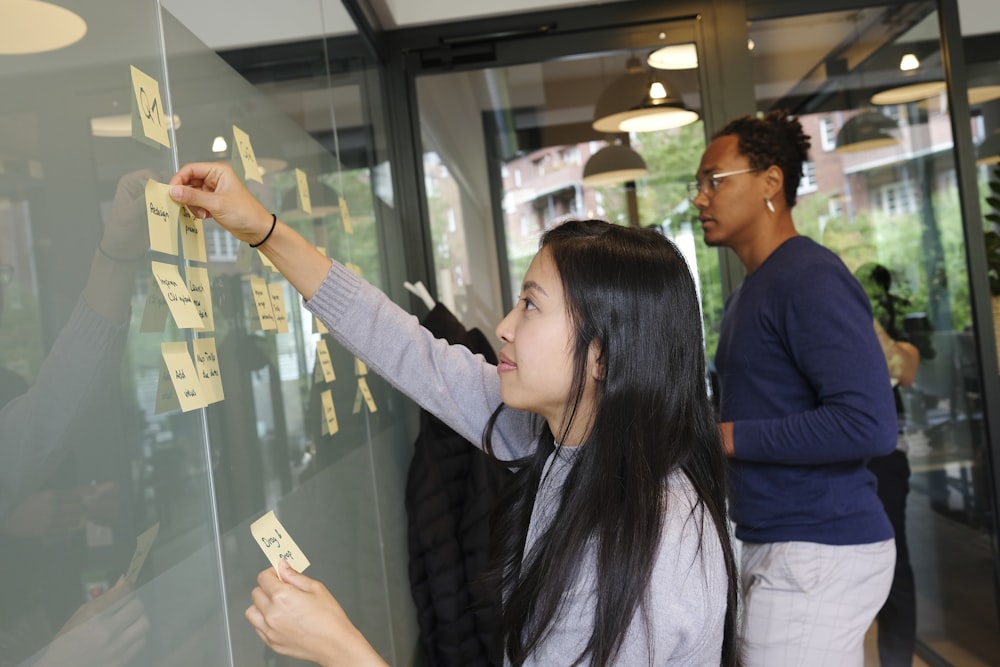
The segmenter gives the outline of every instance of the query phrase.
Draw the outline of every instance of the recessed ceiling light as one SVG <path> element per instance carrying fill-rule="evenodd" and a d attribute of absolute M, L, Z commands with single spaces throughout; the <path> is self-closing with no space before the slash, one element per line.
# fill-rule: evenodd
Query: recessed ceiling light
<path fill-rule="evenodd" d="M 77 14 L 67 9 L 39 0 L 4 0 L 0 5 L 0 54 L 7 55 L 33 54 L 56 50 L 72 45 L 84 37 L 87 31 L 86 22 Z"/>

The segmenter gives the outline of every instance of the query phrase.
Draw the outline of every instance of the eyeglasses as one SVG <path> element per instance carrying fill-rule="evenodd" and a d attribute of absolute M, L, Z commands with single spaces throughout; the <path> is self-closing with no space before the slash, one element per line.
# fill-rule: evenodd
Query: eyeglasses
<path fill-rule="evenodd" d="M 732 176 L 760 171 L 757 169 L 749 168 L 748 168 L 712 174 L 705 180 L 691 182 L 687 184 L 687 188 L 689 197 L 692 201 L 697 198 L 699 194 L 703 192 L 709 197 L 713 196 L 716 192 L 722 180 Z"/>

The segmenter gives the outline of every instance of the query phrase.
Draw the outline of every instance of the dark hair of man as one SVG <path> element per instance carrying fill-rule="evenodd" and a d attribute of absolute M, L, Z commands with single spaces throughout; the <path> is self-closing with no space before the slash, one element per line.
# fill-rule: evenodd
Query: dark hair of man
<path fill-rule="evenodd" d="M 738 152 L 747 157 L 751 168 L 763 171 L 773 165 L 781 168 L 784 178 L 784 193 L 787 206 L 791 209 L 796 204 L 798 187 L 811 143 L 809 138 L 804 132 L 800 121 L 784 110 L 772 110 L 762 117 L 746 116 L 732 120 L 721 130 L 715 134 L 713 138 L 731 135 L 738 136 Z"/>
<path fill-rule="evenodd" d="M 559 612 L 563 597 L 579 573 L 580 555 L 593 545 L 599 585 L 591 639 L 573 664 L 604 665 L 614 660 L 637 613 L 649 624 L 647 602 L 652 569 L 659 548 L 668 495 L 666 483 L 671 472 L 683 468 L 701 499 L 691 518 L 699 522 L 704 511 L 716 529 L 714 534 L 701 537 L 721 541 L 730 586 L 721 664 L 738 665 L 735 641 L 737 602 L 736 570 L 726 517 L 725 462 L 714 411 L 707 395 L 700 315 L 694 283 L 685 261 L 673 244 L 656 231 L 627 228 L 596 220 L 571 220 L 545 232 L 540 246 L 549 250 L 560 275 L 575 333 L 572 414 L 580 402 L 587 374 L 587 358 L 592 342 L 599 346 L 603 378 L 598 384 L 594 427 L 583 445 L 576 451 L 555 518 L 529 554 L 523 554 L 536 492 L 555 438 L 545 425 L 537 453 L 520 462 L 508 502 L 500 510 L 494 542 L 499 551 L 496 563 L 504 593 L 502 636 L 504 652 L 513 665 L 521 665 L 545 638 Z M 486 450 L 492 452 L 489 439 L 501 405 L 486 428 Z"/>

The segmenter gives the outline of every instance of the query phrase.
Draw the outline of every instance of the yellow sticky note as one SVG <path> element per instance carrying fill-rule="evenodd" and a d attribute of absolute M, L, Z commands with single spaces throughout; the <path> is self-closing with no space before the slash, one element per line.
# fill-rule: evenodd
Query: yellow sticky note
<path fill-rule="evenodd" d="M 259 167 L 251 144 L 249 135 L 234 124 L 233 129 L 233 135 L 234 141 L 233 152 L 238 155 L 239 165 L 235 166 L 242 166 L 245 180 L 252 180 L 263 184 L 263 182 Z"/>
<path fill-rule="evenodd" d="M 353 233 L 353 228 L 347 203 L 343 197 L 339 197 L 338 201 L 343 227 L 346 233 L 351 234 Z"/>
<path fill-rule="evenodd" d="M 278 333 L 287 333 L 289 329 L 287 314 L 282 283 L 272 283 L 268 285 L 272 308 L 275 320 L 276 329 Z"/>
<path fill-rule="evenodd" d="M 370 412 L 373 413 L 377 412 L 377 408 L 365 377 L 359 377 L 358 382 L 359 390 Z"/>
<path fill-rule="evenodd" d="M 203 329 L 203 323 L 191 294 L 185 282 L 181 277 L 177 266 L 153 261 L 151 265 L 153 275 L 156 282 L 159 286 L 165 301 L 179 328 Z"/>
<path fill-rule="evenodd" d="M 323 324 L 321 320 L 314 316 L 313 319 L 313 333 L 322 334 L 330 333 L 329 332 L 328 328 Z"/>
<path fill-rule="evenodd" d="M 276 569 L 280 578 L 279 560 L 285 560 L 294 569 L 300 573 L 307 569 L 310 564 L 308 560 L 278 520 L 273 511 L 269 512 L 253 522 L 250 527 L 251 533 L 267 557 L 269 561 Z"/>
<path fill-rule="evenodd" d="M 339 431 L 339 426 L 333 401 L 332 394 L 332 390 L 327 389 L 321 393 L 321 398 L 323 409 L 324 419 L 323 424 L 324 430 L 324 434 L 333 435 Z"/>
<path fill-rule="evenodd" d="M 180 403 L 174 390 L 169 371 L 164 363 L 161 361 L 157 387 L 154 414 L 161 414 L 175 410 L 180 409 Z"/>
<path fill-rule="evenodd" d="M 145 187 L 145 200 L 151 250 L 173 255 L 178 255 L 177 226 L 180 206 L 169 197 L 169 186 L 149 179 Z"/>
<path fill-rule="evenodd" d="M 261 251 L 257 250 L 258 255 L 263 265 L 268 268 L 272 271 L 277 272 L 276 268 L 269 258 Z"/>
<path fill-rule="evenodd" d="M 311 201 L 310 196 L 307 175 L 303 170 L 295 168 L 295 172 L 297 185 L 297 194 L 298 208 L 308 214 L 312 213 Z"/>
<path fill-rule="evenodd" d="M 167 116 L 160 97 L 159 85 L 156 80 L 135 67 L 130 65 L 133 92 L 132 101 L 132 136 L 148 143 L 154 142 L 170 148 Z M 139 129 L 140 125 L 142 130 L 140 135 Z"/>
<path fill-rule="evenodd" d="M 362 403 L 363 403 L 363 398 L 361 390 L 359 386 L 356 392 L 354 403 L 352 409 L 352 414 L 357 414 L 360 412 Z"/>
<path fill-rule="evenodd" d="M 353 263 L 348 262 L 344 264 L 345 268 L 359 277 L 363 276 L 361 272 L 361 267 Z"/>
<path fill-rule="evenodd" d="M 157 332 L 162 333 L 169 313 L 169 309 L 163 295 L 163 293 L 156 285 L 150 285 L 144 307 L 140 324 L 140 332 Z"/>
<path fill-rule="evenodd" d="M 325 339 L 320 339 L 317 343 L 317 359 L 322 370 L 323 375 L 325 382 L 332 382 L 336 379 L 330 353 Z"/>
<path fill-rule="evenodd" d="M 202 267 L 188 266 L 185 270 L 188 288 L 202 323 L 202 332 L 214 331 L 214 316 L 210 281 L 207 268 Z"/>
<path fill-rule="evenodd" d="M 355 358 L 355 376 L 363 376 L 367 375 L 368 371 L 366 364 L 361 360 L 359 358 Z"/>
<path fill-rule="evenodd" d="M 224 394 L 220 366 L 217 353 L 215 338 L 197 338 L 193 342 L 194 361 L 200 384 L 205 395 L 206 405 L 224 400 Z"/>
<path fill-rule="evenodd" d="M 161 342 L 161 352 L 182 411 L 186 412 L 195 409 L 204 407 L 207 403 L 199 381 L 198 376 L 185 342 Z"/>
<path fill-rule="evenodd" d="M 137 537 L 137 546 L 125 575 L 125 579 L 133 586 L 137 583 L 139 574 L 143 564 L 151 549 L 159 528 L 159 522 L 158 522 Z"/>
<path fill-rule="evenodd" d="M 251 277 L 250 280 L 252 295 L 258 316 L 261 329 L 266 330 L 276 330 L 276 324 L 274 315 L 271 304 L 271 297 L 266 283 L 264 279 L 259 277 Z"/>
<path fill-rule="evenodd" d="M 192 261 L 207 262 L 207 258 L 202 219 L 196 217 L 187 206 L 181 206 L 179 210 L 182 245 L 185 259 Z"/>

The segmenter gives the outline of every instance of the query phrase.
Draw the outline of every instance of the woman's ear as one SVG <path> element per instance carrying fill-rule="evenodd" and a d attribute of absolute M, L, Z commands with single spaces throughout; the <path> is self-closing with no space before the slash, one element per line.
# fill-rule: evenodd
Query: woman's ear
<path fill-rule="evenodd" d="M 603 382 L 606 378 L 606 369 L 602 353 L 602 348 L 599 341 L 595 340 L 590 343 L 588 354 L 588 375 L 597 382 Z"/>

